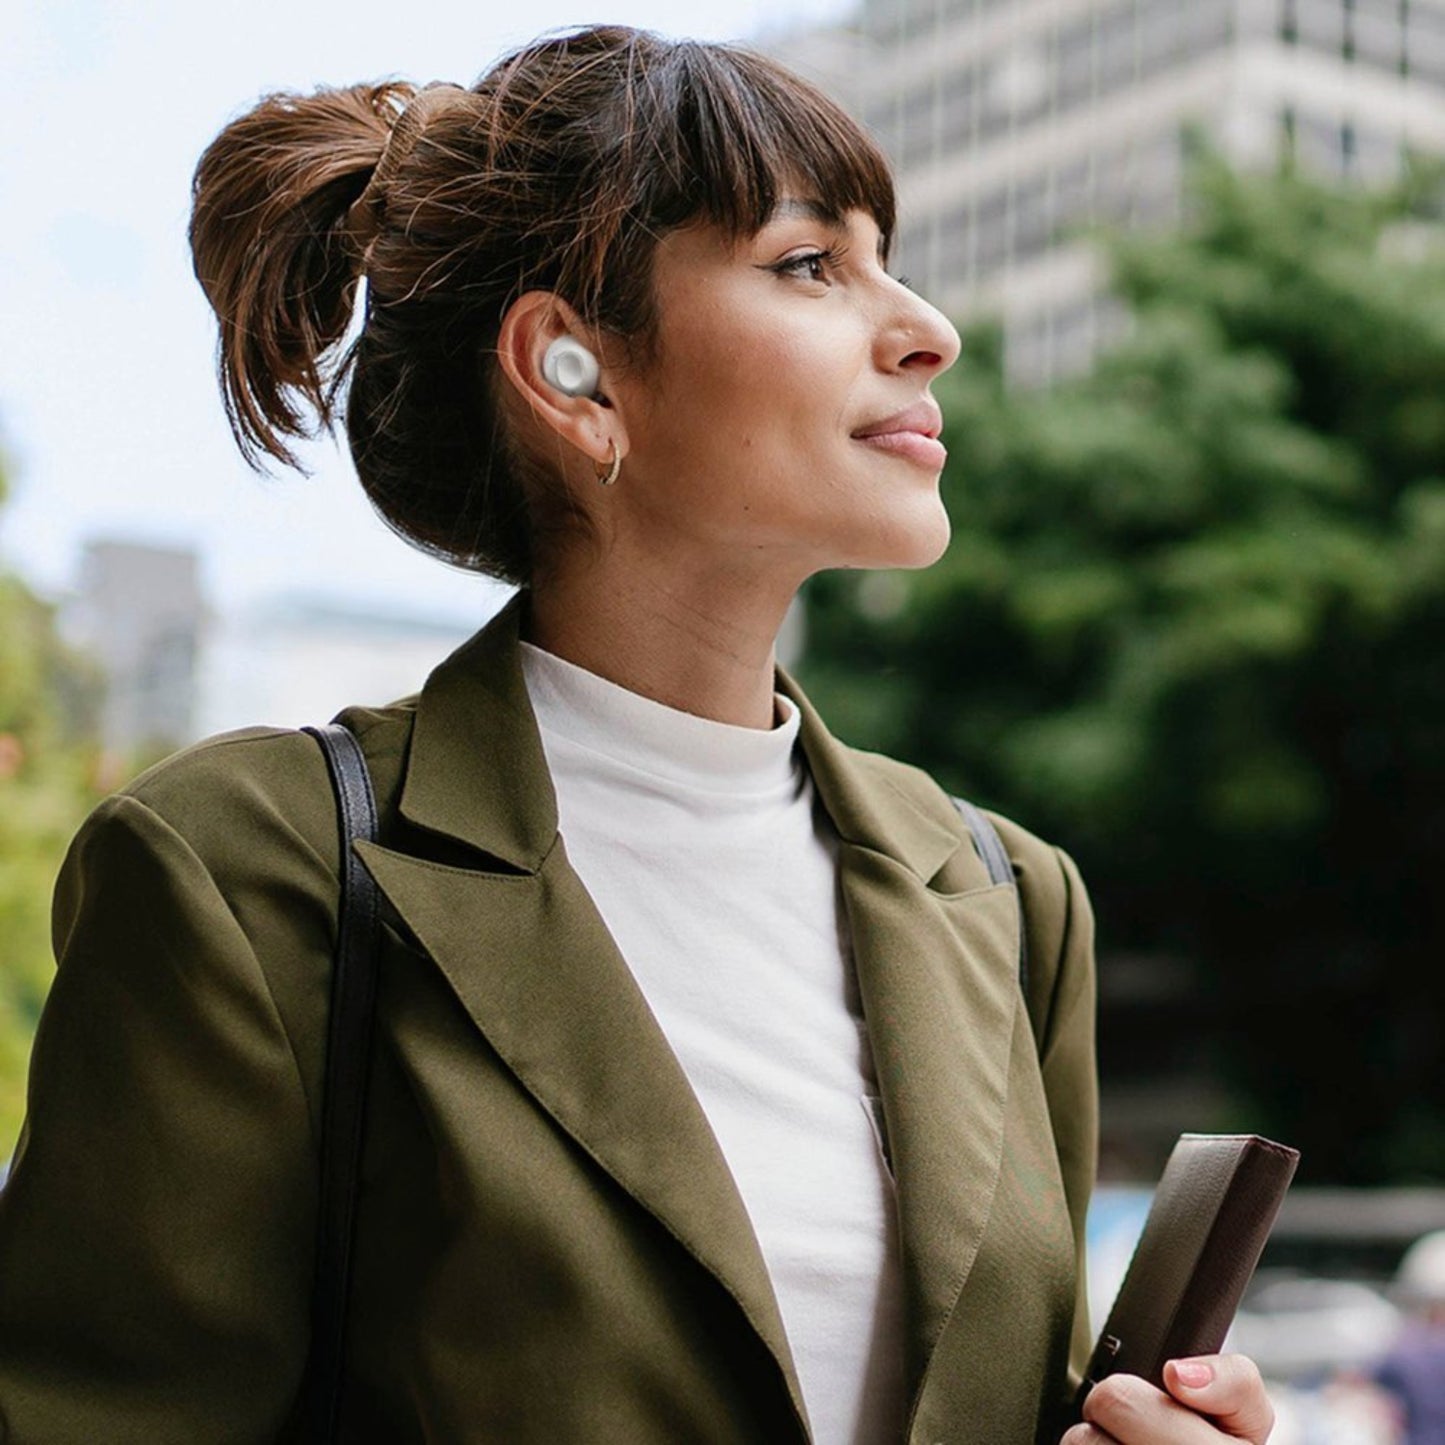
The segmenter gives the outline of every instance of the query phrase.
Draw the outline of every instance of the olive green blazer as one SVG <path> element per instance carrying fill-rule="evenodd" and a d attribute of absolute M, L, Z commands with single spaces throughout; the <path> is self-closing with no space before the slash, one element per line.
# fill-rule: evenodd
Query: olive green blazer
<path fill-rule="evenodd" d="M 362 1443 L 732 1445 L 809 1441 L 806 1412 L 770 1280 L 736 1186 L 681 1069 L 565 853 L 552 787 L 521 674 L 515 604 L 439 667 L 416 699 L 344 715 L 363 740 L 383 813 L 382 842 L 357 845 L 387 903 L 350 1321 L 345 1438 Z M 296 1439 L 292 1407 L 307 1350 L 326 996 L 338 908 L 339 840 L 321 750 L 300 732 L 254 728 L 208 740 L 164 762 L 99 807 L 75 840 L 57 885 L 54 938 L 60 967 L 36 1037 L 27 1121 L 0 1208 L 0 1438 L 12 1445 L 245 1445 Z M 947 797 L 919 771 L 840 745 L 785 676 L 803 712 L 802 743 L 821 802 L 841 839 L 838 862 L 897 1185 L 905 1305 L 906 1439 L 919 1445 L 1026 1445 L 1053 1429 L 1042 1424 L 1087 1350 L 1079 1261 L 1096 1144 L 1091 918 L 1072 863 L 1015 826 L 999 823 L 1021 880 L 1032 964 L 1026 1001 L 1019 988 L 1014 890 L 991 885 Z"/>

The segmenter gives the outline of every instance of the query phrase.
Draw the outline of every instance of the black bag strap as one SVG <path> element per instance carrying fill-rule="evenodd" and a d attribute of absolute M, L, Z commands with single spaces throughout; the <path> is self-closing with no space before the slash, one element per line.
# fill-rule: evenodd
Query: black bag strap
<path fill-rule="evenodd" d="M 1021 895 L 1011 861 L 995 827 L 982 811 L 964 799 L 954 797 L 953 802 L 968 827 L 975 847 L 986 867 L 993 884 L 1007 883 L 1015 890 L 1019 923 L 1019 979 L 1022 992 L 1027 998 L 1028 980 L 1028 947 Z"/>
<path fill-rule="evenodd" d="M 331 986 L 321 1117 L 319 1205 L 311 1322 L 311 1346 L 301 1396 L 306 1441 L 321 1445 L 335 1439 L 344 1359 L 344 1339 L 375 995 L 380 914 L 377 887 L 352 846 L 354 839 L 375 840 L 378 830 L 377 812 L 368 769 L 358 741 L 344 725 L 334 723 L 321 728 L 306 727 L 325 753 L 336 797 L 341 845 L 342 887 L 337 944 Z"/>

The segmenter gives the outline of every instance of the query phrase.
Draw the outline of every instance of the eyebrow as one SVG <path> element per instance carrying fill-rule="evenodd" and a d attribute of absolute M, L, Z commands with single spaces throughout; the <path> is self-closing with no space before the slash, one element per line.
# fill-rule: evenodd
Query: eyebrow
<path fill-rule="evenodd" d="M 777 203 L 768 217 L 768 222 L 793 219 L 808 219 L 839 229 L 844 227 L 843 217 L 835 210 L 814 199 L 788 196 Z M 880 259 L 884 257 L 886 248 L 884 238 L 880 230 L 878 242 L 878 252 Z"/>

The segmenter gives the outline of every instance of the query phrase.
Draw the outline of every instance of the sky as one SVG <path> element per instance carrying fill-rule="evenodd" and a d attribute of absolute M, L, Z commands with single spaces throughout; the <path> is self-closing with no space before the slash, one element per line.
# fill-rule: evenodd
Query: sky
<path fill-rule="evenodd" d="M 192 274 L 185 239 L 191 173 L 202 150 L 224 123 L 264 93 L 397 76 L 470 82 L 505 50 L 547 29 L 604 20 L 710 39 L 746 39 L 839 16 L 849 0 L 533 0 L 525 5 L 490 0 L 246 0 L 5 0 L 0 32 L 5 118 L 0 146 L 0 446 L 11 491 L 0 513 L 0 566 L 17 570 L 40 592 L 59 599 L 75 584 L 82 540 L 95 536 L 198 549 L 204 587 L 218 610 L 236 610 L 276 594 L 307 593 L 373 609 L 457 619 L 494 608 L 496 589 L 407 548 L 372 514 L 341 446 L 324 440 L 302 452 L 312 474 L 258 477 L 239 460 L 214 382 L 214 321 Z"/>

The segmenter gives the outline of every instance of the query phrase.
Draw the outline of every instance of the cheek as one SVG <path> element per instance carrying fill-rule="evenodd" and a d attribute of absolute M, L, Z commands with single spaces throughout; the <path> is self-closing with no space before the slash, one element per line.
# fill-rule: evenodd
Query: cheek
<path fill-rule="evenodd" d="M 671 286 L 660 299 L 663 345 L 644 400 L 646 422 L 636 438 L 660 480 L 686 478 L 707 487 L 727 483 L 726 494 L 755 493 L 749 479 L 771 492 L 806 469 L 815 479 L 837 478 L 846 462 L 846 419 L 853 414 L 859 378 L 867 371 L 855 320 L 762 291 L 752 275 L 719 286 L 710 271 L 708 286 Z"/>
<path fill-rule="evenodd" d="M 703 427 L 727 448 L 747 450 L 755 464 L 764 461 L 764 453 L 776 456 L 780 465 L 801 453 L 814 453 L 838 442 L 851 388 L 851 378 L 839 363 L 840 348 L 823 347 L 817 335 L 801 335 L 776 327 L 760 327 L 743 338 L 734 332 L 708 353 L 697 353 L 684 408 L 696 427 Z"/>

